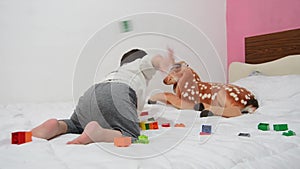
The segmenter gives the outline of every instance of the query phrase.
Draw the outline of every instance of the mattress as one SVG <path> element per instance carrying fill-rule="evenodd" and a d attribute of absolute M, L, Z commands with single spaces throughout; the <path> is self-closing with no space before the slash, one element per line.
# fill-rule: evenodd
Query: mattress
<path fill-rule="evenodd" d="M 133 144 L 128 147 L 115 147 L 113 143 L 94 143 L 87 145 L 67 145 L 66 142 L 79 136 L 75 134 L 61 135 L 49 141 L 33 137 L 33 141 L 22 144 L 11 144 L 11 133 L 17 131 L 28 131 L 42 122 L 50 118 L 68 118 L 73 111 L 75 105 L 71 102 L 55 103 L 34 103 L 6 105 L 0 105 L 0 143 L 0 169 L 38 169 L 77 169 L 116 168 L 145 169 L 149 168 L 164 169 L 234 168 L 276 168 L 297 168 L 300 164 L 300 90 L 300 75 L 274 76 L 258 76 L 246 77 L 233 83 L 250 89 L 256 96 L 260 106 L 254 114 L 247 114 L 232 118 L 227 118 L 215 116 L 200 118 L 200 112 L 191 110 L 179 110 L 164 104 L 146 105 L 144 110 L 150 114 L 139 117 L 143 120 L 153 117 L 159 123 L 159 130 L 144 130 L 140 133 L 149 136 L 149 144 Z M 297 134 L 293 136 L 282 136 L 283 131 L 274 131 L 273 124 L 287 124 L 289 129 Z M 200 135 L 202 125 L 209 125 L 213 128 L 210 135 Z M 271 130 L 265 131 L 257 129 L 260 123 L 268 123 Z M 173 127 L 177 123 L 183 123 L 186 127 Z M 161 127 L 162 123 L 170 123 L 170 127 Z M 239 136 L 239 133 L 247 133 L 249 136 Z"/>

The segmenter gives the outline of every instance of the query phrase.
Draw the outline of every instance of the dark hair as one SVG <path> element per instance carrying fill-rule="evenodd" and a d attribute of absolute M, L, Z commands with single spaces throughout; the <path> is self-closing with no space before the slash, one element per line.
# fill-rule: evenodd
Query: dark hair
<path fill-rule="evenodd" d="M 121 59 L 120 66 L 121 66 L 126 63 L 129 63 L 139 58 L 141 58 L 145 56 L 146 55 L 148 54 L 144 51 L 139 49 L 133 49 L 129 51 L 123 55 Z"/>

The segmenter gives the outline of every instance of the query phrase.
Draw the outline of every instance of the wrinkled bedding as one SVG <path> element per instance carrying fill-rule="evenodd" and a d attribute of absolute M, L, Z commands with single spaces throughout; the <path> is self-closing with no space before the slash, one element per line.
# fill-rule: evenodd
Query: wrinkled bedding
<path fill-rule="evenodd" d="M 260 105 L 254 114 L 247 114 L 232 118 L 214 117 L 199 118 L 200 112 L 189 110 L 178 110 L 172 107 L 160 104 L 156 105 L 146 105 L 144 110 L 149 112 L 148 116 L 140 117 L 145 119 L 153 117 L 161 124 L 169 122 L 172 127 L 166 128 L 159 126 L 159 130 L 150 130 L 142 131 L 142 134 L 149 136 L 150 144 L 133 144 L 128 147 L 116 147 L 111 143 L 95 143 L 87 145 L 66 145 L 66 142 L 78 136 L 74 134 L 63 135 L 49 141 L 34 137 L 32 142 L 19 145 L 11 144 L 11 133 L 15 131 L 27 131 L 49 118 L 66 118 L 70 116 L 74 108 L 73 102 L 55 103 L 0 105 L 0 143 L 0 169 L 32 169 L 36 168 L 43 169 L 75 169 L 82 168 L 86 169 L 113 168 L 173 169 L 232 168 L 236 169 L 243 168 L 276 168 L 298 168 L 300 164 L 300 86 L 300 75 L 295 75 L 274 77 L 260 76 L 253 76 L 238 80 L 235 84 L 246 87 L 256 95 Z M 281 131 L 273 131 L 273 124 L 280 124 L 287 123 L 289 129 L 295 132 L 297 136 L 283 136 Z M 203 124 L 212 125 L 212 135 L 199 135 Z M 270 123 L 270 131 L 262 131 L 257 129 L 258 123 Z M 187 126 L 183 128 L 173 127 L 175 123 L 183 123 Z M 250 134 L 250 137 L 237 136 L 241 132 Z"/>

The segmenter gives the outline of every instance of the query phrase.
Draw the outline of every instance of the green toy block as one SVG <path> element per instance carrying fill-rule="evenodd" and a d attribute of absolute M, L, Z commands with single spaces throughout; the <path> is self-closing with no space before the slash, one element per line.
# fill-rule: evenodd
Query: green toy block
<path fill-rule="evenodd" d="M 291 130 L 290 130 L 287 132 L 283 132 L 282 135 L 287 136 L 293 136 L 297 134 L 293 131 Z"/>
<path fill-rule="evenodd" d="M 266 131 L 270 130 L 269 125 L 268 123 L 259 123 L 258 125 L 258 129 L 261 130 Z"/>
<path fill-rule="evenodd" d="M 150 129 L 150 124 L 149 123 L 145 123 L 145 127 L 147 131 L 148 130 Z"/>
<path fill-rule="evenodd" d="M 137 139 L 135 143 L 148 144 L 149 143 L 148 136 L 144 135 L 141 135 L 138 137 L 138 141 Z"/>
<path fill-rule="evenodd" d="M 288 130 L 288 125 L 286 124 L 273 124 L 273 127 L 275 131 L 284 131 Z"/>
<path fill-rule="evenodd" d="M 148 121 L 155 121 L 154 117 L 150 117 L 152 118 L 148 118 Z"/>
<path fill-rule="evenodd" d="M 120 24 L 121 30 L 124 34 L 124 32 L 128 32 L 132 31 L 132 22 L 129 20 L 124 20 L 126 21 L 121 21 Z"/>

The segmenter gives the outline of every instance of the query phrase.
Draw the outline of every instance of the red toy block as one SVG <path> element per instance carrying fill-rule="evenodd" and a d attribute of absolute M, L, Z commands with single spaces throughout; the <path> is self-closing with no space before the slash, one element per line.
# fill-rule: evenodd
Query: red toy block
<path fill-rule="evenodd" d="M 175 127 L 184 127 L 186 126 L 182 123 L 177 123 L 176 122 Z"/>
<path fill-rule="evenodd" d="M 13 132 L 11 136 L 11 144 L 21 144 L 29 142 L 33 141 L 32 140 L 32 132 L 28 132 L 22 131 L 24 132 Z"/>
<path fill-rule="evenodd" d="M 162 127 L 170 127 L 170 123 L 164 123 L 163 122 Z"/>
<path fill-rule="evenodd" d="M 211 133 L 204 132 L 200 132 L 200 135 L 211 135 Z"/>
<path fill-rule="evenodd" d="M 114 145 L 118 147 L 127 147 L 131 145 L 131 137 L 115 137 L 114 140 Z"/>
<path fill-rule="evenodd" d="M 142 112 L 141 111 L 140 116 L 145 116 L 149 114 L 148 112 Z"/>

